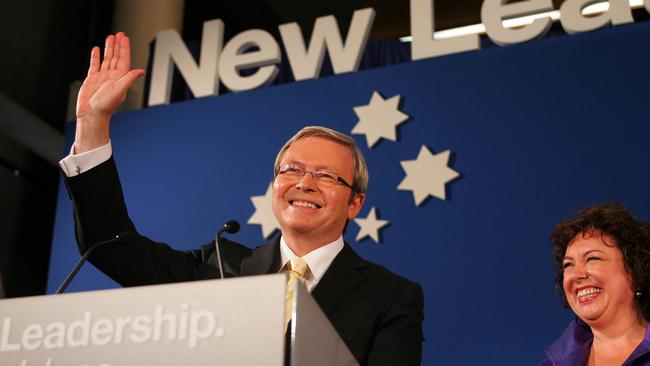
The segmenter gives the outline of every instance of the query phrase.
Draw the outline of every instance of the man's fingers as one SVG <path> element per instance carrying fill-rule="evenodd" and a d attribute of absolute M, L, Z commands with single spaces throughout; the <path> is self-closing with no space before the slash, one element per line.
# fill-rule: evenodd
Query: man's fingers
<path fill-rule="evenodd" d="M 113 51 L 115 38 L 113 35 L 109 35 L 106 39 L 104 51 L 104 58 L 101 64 L 101 70 L 106 70 L 110 68 L 111 58 L 112 60 L 113 55 Z"/>
<path fill-rule="evenodd" d="M 99 71 L 100 67 L 100 52 L 99 47 L 93 47 L 91 51 L 90 64 L 89 63 L 88 75 L 90 75 Z"/>
<path fill-rule="evenodd" d="M 124 35 L 121 39 L 120 52 L 116 68 L 122 70 L 129 70 L 131 66 L 130 47 L 130 41 L 128 36 Z"/>
<path fill-rule="evenodd" d="M 116 91 L 120 94 L 126 94 L 127 91 L 136 80 L 146 72 L 142 69 L 135 69 L 130 71 L 115 82 L 114 87 L 115 85 Z"/>
<path fill-rule="evenodd" d="M 122 40 L 124 37 L 124 33 L 120 32 L 118 32 L 115 36 L 115 38 L 113 50 L 113 56 L 110 63 L 110 69 L 112 70 L 116 68 L 119 58 L 121 54 L 120 51 Z"/>

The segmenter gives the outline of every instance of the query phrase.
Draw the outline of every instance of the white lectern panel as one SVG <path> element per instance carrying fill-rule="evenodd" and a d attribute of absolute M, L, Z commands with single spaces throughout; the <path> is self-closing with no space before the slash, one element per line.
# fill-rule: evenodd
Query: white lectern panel
<path fill-rule="evenodd" d="M 0 366 L 61 366 L 194 365 L 283 366 L 284 343 L 283 324 L 285 301 L 286 276 L 282 274 L 220 280 L 215 280 L 47 296 L 0 300 Z"/>

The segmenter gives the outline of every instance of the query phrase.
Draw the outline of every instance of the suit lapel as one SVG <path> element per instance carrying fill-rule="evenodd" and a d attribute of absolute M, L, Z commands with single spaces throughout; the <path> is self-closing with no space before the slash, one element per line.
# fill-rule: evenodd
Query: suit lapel
<path fill-rule="evenodd" d="M 279 236 L 266 244 L 253 250 L 251 255 L 241 261 L 240 275 L 243 276 L 256 275 L 273 273 L 278 270 L 280 259 L 280 251 L 279 246 L 280 238 Z"/>
<path fill-rule="evenodd" d="M 334 309 L 349 293 L 366 280 L 367 277 L 363 269 L 367 267 L 367 263 L 352 250 L 350 246 L 346 243 L 341 251 L 335 258 L 325 274 L 312 292 L 312 295 L 321 307 L 325 314 L 330 314 Z"/>

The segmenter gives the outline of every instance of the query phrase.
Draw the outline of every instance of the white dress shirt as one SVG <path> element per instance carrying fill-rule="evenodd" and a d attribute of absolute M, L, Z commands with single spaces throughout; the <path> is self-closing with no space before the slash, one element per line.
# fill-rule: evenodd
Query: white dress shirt
<path fill-rule="evenodd" d="M 341 235 L 337 240 L 314 250 L 301 257 L 307 264 L 309 269 L 305 274 L 305 285 L 308 291 L 311 292 L 322 278 L 334 259 L 343 248 L 344 246 L 344 242 Z M 280 240 L 281 262 L 281 271 L 290 260 L 296 256 L 285 241 L 283 236 Z"/>

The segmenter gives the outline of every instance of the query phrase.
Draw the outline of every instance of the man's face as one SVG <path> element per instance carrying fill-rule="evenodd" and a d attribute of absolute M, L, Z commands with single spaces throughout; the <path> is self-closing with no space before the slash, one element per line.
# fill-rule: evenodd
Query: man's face
<path fill-rule="evenodd" d="M 273 186 L 273 200 L 272 205 L 274 214 L 280 225 L 284 236 L 308 235 L 316 238 L 324 243 L 333 241 L 341 235 L 347 219 L 354 219 L 363 205 L 364 195 L 358 195 L 350 202 L 352 190 L 341 183 L 326 187 L 319 186 L 310 172 L 298 179 L 287 179 L 281 175 L 276 176 Z M 337 174 L 347 182 L 352 183 L 354 163 L 352 153 L 348 147 L 333 141 L 320 137 L 305 137 L 294 142 L 285 152 L 280 162 L 280 166 L 284 164 L 292 164 L 308 170 L 326 170 Z"/>

